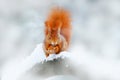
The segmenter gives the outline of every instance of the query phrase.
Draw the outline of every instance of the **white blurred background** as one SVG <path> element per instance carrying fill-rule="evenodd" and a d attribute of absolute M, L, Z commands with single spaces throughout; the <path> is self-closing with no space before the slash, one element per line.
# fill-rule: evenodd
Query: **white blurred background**
<path fill-rule="evenodd" d="M 113 69 L 113 74 L 115 74 L 119 76 L 120 72 L 120 62 L 119 64 L 120 58 L 120 1 L 118 0 L 0 0 L 0 74 L 2 68 L 1 68 L 5 63 L 11 59 L 18 57 L 25 57 L 31 53 L 34 49 L 36 45 L 42 42 L 43 42 L 44 36 L 44 22 L 46 18 L 48 12 L 52 6 L 56 6 L 56 5 L 64 7 L 70 11 L 71 12 L 72 20 L 72 26 L 73 30 L 72 35 L 71 45 L 70 49 L 77 44 L 81 47 L 84 46 L 85 50 L 90 53 L 87 55 L 94 56 L 96 57 L 94 58 L 100 58 L 102 66 L 103 65 L 108 65 L 103 67 L 104 69 L 103 71 L 110 67 L 110 65 L 115 66 L 109 69 Z M 92 72 L 95 74 L 100 75 L 104 75 L 103 73 L 99 73 L 99 68 L 101 68 L 101 66 L 96 65 L 95 70 L 90 71 L 90 69 L 87 74 L 91 77 Z M 104 78 L 99 77 L 97 80 L 120 80 L 120 77 L 116 79 L 116 77 L 109 78 L 111 76 L 107 76 L 106 73 Z M 92 75 L 92 79 L 96 79 L 96 75 Z M 118 67 L 114 73 L 114 68 L 115 68 L 117 67 Z M 104 63 L 107 59 L 107 62 L 102 64 L 103 61 Z M 92 63 L 90 60 L 89 64 Z M 79 50 L 77 52 L 81 53 Z M 92 64 L 91 67 L 93 67 Z M 112 73 L 111 70 L 110 73 Z M 115 72 L 118 71 L 117 73 Z"/>

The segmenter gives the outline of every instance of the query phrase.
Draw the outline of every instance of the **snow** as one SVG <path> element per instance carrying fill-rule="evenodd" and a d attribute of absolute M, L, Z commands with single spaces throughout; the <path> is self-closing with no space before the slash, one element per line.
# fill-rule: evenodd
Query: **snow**
<path fill-rule="evenodd" d="M 79 75 L 81 71 L 79 67 L 79 66 L 83 66 L 83 71 L 86 71 L 87 75 L 88 73 L 90 77 L 90 79 L 96 80 L 100 79 L 102 80 L 106 79 L 111 80 L 119 80 L 120 78 L 119 74 L 120 72 L 120 68 L 119 70 L 120 64 L 120 62 L 115 60 L 112 60 L 104 58 L 97 57 L 93 55 L 89 55 L 92 54 L 86 50 L 84 46 L 79 46 L 77 45 L 72 47 L 71 52 L 69 52 L 65 51 L 60 53 L 61 54 L 55 55 L 55 54 L 50 56 L 47 58 L 45 57 L 45 53 L 43 51 L 42 47 L 42 43 L 40 44 L 38 44 L 34 50 L 31 54 L 31 55 L 25 58 L 24 60 L 20 61 L 15 60 L 11 62 L 10 62 L 4 66 L 4 68 L 2 72 L 2 80 L 19 80 L 19 78 L 23 75 L 29 70 L 37 64 L 41 63 L 41 65 L 46 62 L 55 59 L 59 58 L 63 58 L 67 57 L 68 58 L 71 65 L 66 64 L 67 69 L 70 65 L 74 66 L 74 69 L 78 75 Z M 69 77 L 62 75 L 62 77 L 58 75 L 56 76 L 55 76 L 45 79 L 48 80 L 62 80 L 66 79 L 66 80 L 68 79 L 69 80 L 70 77 Z M 14 62 L 15 61 L 17 62 Z M 49 69 L 49 66 L 48 67 Z"/>
<path fill-rule="evenodd" d="M 66 51 L 59 53 L 61 54 L 55 55 L 57 54 L 52 54 L 48 57 L 46 58 L 45 54 L 42 47 L 43 44 L 41 43 L 40 45 L 39 43 L 31 54 L 31 55 L 27 57 L 22 61 L 13 63 L 15 62 L 12 62 L 12 64 L 10 63 L 4 66 L 6 67 L 3 69 L 2 76 L 2 80 L 15 80 L 20 79 L 18 78 L 22 75 L 37 64 L 38 63 L 42 63 L 53 60 L 59 58 L 64 58 L 69 56 L 69 52 L 66 52 Z M 13 72 L 12 74 L 10 73 Z"/>
<path fill-rule="evenodd" d="M 77 70 L 79 74 L 80 70 L 76 68 L 78 68 L 78 66 L 83 66 L 84 68 L 84 70 L 86 70 L 90 77 L 90 79 L 95 80 L 120 80 L 120 75 L 119 77 L 120 69 L 120 61 L 118 60 L 114 60 L 107 58 L 109 59 L 105 58 L 102 58 L 91 54 L 94 54 L 92 53 L 87 51 L 85 47 L 82 45 L 80 46 L 76 45 L 72 48 L 71 53 L 74 53 L 74 55 L 71 55 L 70 58 L 72 62 L 71 63 L 77 67 L 75 67 Z"/>

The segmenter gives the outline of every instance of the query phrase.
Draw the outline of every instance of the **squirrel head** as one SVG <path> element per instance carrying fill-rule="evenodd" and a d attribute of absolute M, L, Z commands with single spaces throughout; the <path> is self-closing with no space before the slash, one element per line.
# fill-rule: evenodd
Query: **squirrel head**
<path fill-rule="evenodd" d="M 50 44 L 54 46 L 60 43 L 61 41 L 61 36 L 60 38 L 61 33 L 60 35 L 61 25 L 62 27 L 61 23 L 58 23 L 54 24 L 54 25 L 49 22 L 46 21 L 45 24 L 47 33 L 46 34 L 46 39 L 49 43 Z"/>

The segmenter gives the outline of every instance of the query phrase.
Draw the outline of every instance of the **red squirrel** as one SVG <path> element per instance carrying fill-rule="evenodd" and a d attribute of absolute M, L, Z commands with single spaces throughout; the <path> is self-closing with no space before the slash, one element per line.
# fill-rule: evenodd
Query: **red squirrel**
<path fill-rule="evenodd" d="M 68 49 L 70 43 L 71 31 L 71 22 L 70 13 L 66 10 L 62 8 L 58 7 L 56 7 L 52 9 L 47 18 L 45 22 L 45 37 L 43 47 L 46 57 L 47 57 L 51 54 L 58 54 L 62 51 L 64 51 Z"/>

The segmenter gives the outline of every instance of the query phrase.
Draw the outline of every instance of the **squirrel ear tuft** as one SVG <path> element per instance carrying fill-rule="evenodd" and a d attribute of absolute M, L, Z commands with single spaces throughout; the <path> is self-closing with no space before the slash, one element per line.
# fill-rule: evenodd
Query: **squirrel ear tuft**
<path fill-rule="evenodd" d="M 44 21 L 46 22 L 44 23 L 46 27 L 50 27 L 50 23 L 48 21 Z"/>
<path fill-rule="evenodd" d="M 58 33 L 60 33 L 62 25 L 62 24 L 61 22 L 58 26 Z"/>
<path fill-rule="evenodd" d="M 48 25 L 48 21 L 44 21 L 46 22 L 44 23 L 47 30 L 48 32 L 52 31 L 50 29 L 49 23 Z"/>

